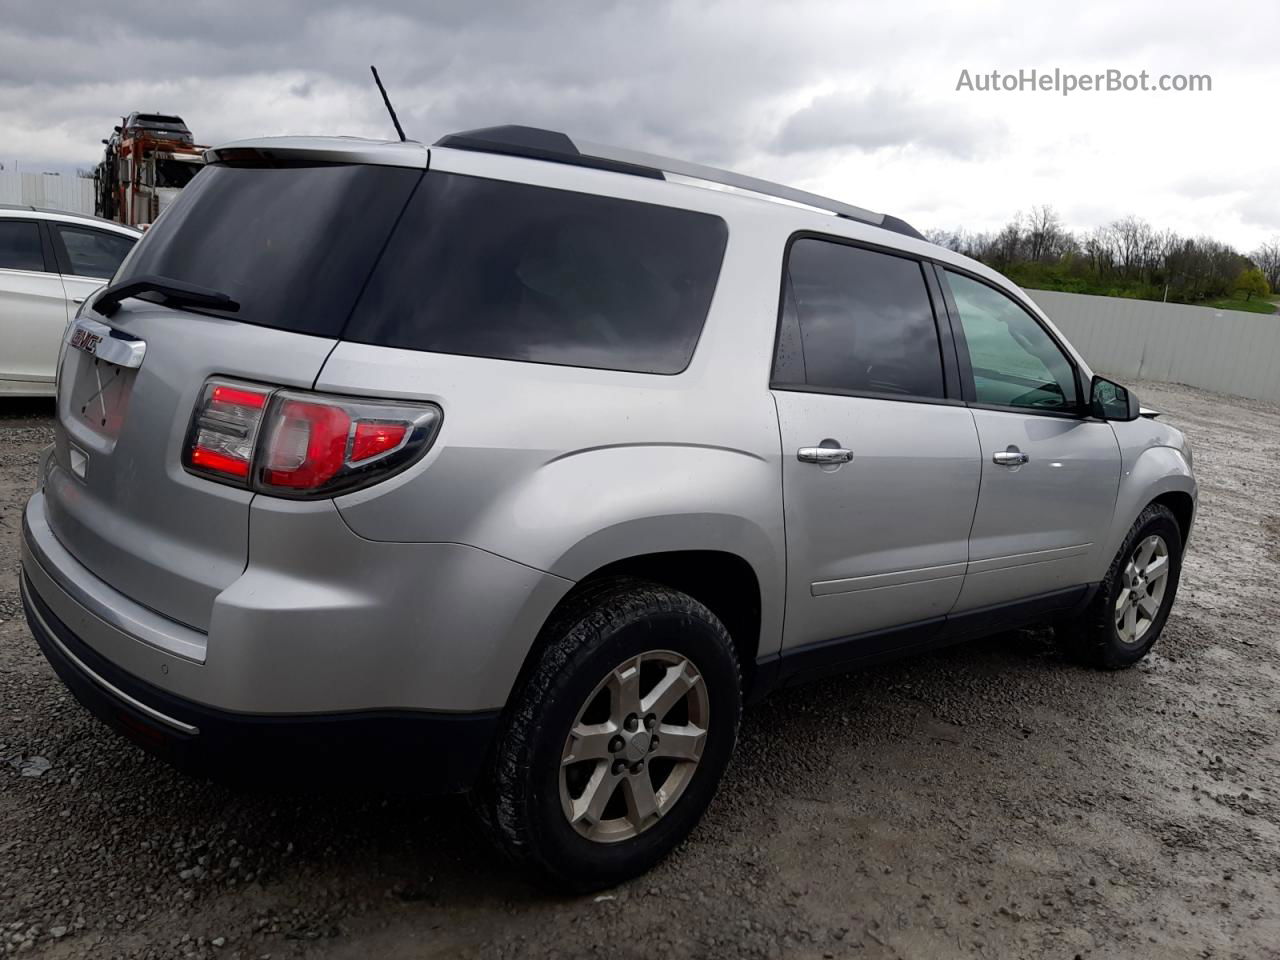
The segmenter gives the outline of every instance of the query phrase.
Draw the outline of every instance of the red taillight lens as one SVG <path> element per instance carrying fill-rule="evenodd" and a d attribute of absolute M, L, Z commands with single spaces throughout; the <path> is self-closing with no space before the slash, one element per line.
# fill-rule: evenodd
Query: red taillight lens
<path fill-rule="evenodd" d="M 206 383 L 193 418 L 184 455 L 184 465 L 194 473 L 264 493 L 295 498 L 319 498 L 362 488 L 400 471 L 419 459 L 429 448 L 439 428 L 442 413 L 437 405 L 361 400 L 214 379 Z"/>
<path fill-rule="evenodd" d="M 394 450 L 404 443 L 409 433 L 408 425 L 401 423 L 367 422 L 357 423 L 352 438 L 351 452 L 349 458 L 352 463 L 361 463 Z"/>
<path fill-rule="evenodd" d="M 203 446 L 197 446 L 191 451 L 190 462 L 192 466 L 214 473 L 221 473 L 230 476 L 243 478 L 248 476 L 250 460 L 221 453 Z"/>
<path fill-rule="evenodd" d="M 271 394 L 270 390 L 212 380 L 204 387 L 191 424 L 184 456 L 186 466 L 195 472 L 217 478 L 246 481 L 249 475 L 264 408 Z"/>
<path fill-rule="evenodd" d="M 349 436 L 351 432 L 351 418 L 341 407 L 292 399 L 282 401 L 274 412 L 272 429 L 267 443 L 261 478 L 263 483 L 270 486 L 304 490 L 322 487 L 342 470 L 345 464 Z"/>
<path fill-rule="evenodd" d="M 262 409 L 271 393 L 235 387 L 221 384 L 213 387 L 211 399 L 214 403 L 232 405 L 252 409 Z"/>

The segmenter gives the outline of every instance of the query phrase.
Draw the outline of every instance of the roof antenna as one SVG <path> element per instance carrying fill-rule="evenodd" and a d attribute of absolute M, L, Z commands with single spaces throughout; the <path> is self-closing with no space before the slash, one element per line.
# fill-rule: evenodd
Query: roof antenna
<path fill-rule="evenodd" d="M 399 121 L 375 66 L 371 65 L 370 68 L 385 105 L 392 120 L 401 142 L 405 142 L 407 139 Z"/>

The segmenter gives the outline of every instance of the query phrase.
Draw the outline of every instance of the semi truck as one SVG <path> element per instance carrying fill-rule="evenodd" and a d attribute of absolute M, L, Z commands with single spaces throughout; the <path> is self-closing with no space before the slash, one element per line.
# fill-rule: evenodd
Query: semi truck
<path fill-rule="evenodd" d="M 203 166 L 205 146 L 195 144 L 192 133 L 180 117 L 166 114 L 133 112 L 114 127 L 112 135 L 102 141 L 105 146 L 104 154 L 95 171 L 95 211 L 98 216 L 121 223 L 145 228 L 155 220 Z"/>

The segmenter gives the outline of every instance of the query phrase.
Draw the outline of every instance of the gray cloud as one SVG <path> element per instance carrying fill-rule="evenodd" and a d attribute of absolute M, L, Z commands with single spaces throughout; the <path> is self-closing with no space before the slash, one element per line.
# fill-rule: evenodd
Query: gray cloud
<path fill-rule="evenodd" d="M 409 136 L 430 142 L 448 131 L 502 122 L 526 123 L 792 182 L 875 206 L 880 202 L 970 220 L 994 209 L 1047 201 L 1160 218 L 1153 206 L 1173 196 L 1211 198 L 1205 178 L 1236 178 L 1261 196 L 1277 182 L 1260 165 L 1270 127 L 1255 129 L 1249 150 L 1188 158 L 1183 143 L 1200 141 L 1226 107 L 1245 103 L 1274 76 L 1273 38 L 1280 32 L 1280 6 L 1180 0 L 1133 5 L 1078 0 L 1074 17 L 1030 12 L 1011 0 L 961 8 L 942 0 L 885 5 L 849 0 L 688 0 L 543 0 L 188 0 L 160 5 L 151 0 L 0 0 L 0 160 L 63 168 L 92 165 L 112 124 L 133 108 L 179 113 L 203 143 L 282 133 L 392 136 L 392 129 L 367 69 L 377 63 Z M 1183 114 L 1128 144 L 1124 158 L 1094 146 L 1104 135 L 1125 136 L 1121 110 L 1140 119 L 1145 111 L 1137 100 L 1040 98 L 992 99 L 953 92 L 958 70 L 1132 66 L 1215 74 L 1211 97 L 1176 101 Z M 1108 192 L 1126 166 L 1151 170 L 1129 193 Z M 967 176 L 969 201 L 958 201 L 952 183 Z"/>
<path fill-rule="evenodd" d="M 1251 179 L 1247 176 L 1234 171 L 1216 170 L 1198 173 L 1176 179 L 1171 186 L 1180 194 L 1192 198 L 1216 197 L 1248 190 L 1251 185 Z"/>
<path fill-rule="evenodd" d="M 1244 223 L 1264 228 L 1273 232 L 1280 233 L 1280 188 L 1274 188 L 1255 192 L 1239 200 L 1234 206 L 1236 212 Z"/>
<path fill-rule="evenodd" d="M 916 30 L 906 11 L 867 13 L 852 5 L 822 3 L 721 5 L 662 2 L 450 3 L 210 0 L 168 4 L 63 0 L 52 9 L 20 0 L 0 0 L 0 120 L 17 117 L 44 133 L 32 146 L 61 153 L 77 142 L 90 155 L 110 118 L 135 108 L 180 112 L 200 138 L 210 141 L 275 132 L 387 133 L 388 128 L 366 67 L 376 61 L 411 135 L 429 139 L 453 129 L 506 121 L 545 124 L 601 141 L 622 143 L 723 164 L 757 151 L 777 135 L 779 104 L 820 83 L 851 81 Z"/>
<path fill-rule="evenodd" d="M 968 158 L 980 153 L 995 145 L 1003 135 L 1003 126 L 993 122 L 978 122 L 947 105 L 928 105 L 917 103 L 908 93 L 877 88 L 867 92 L 838 92 L 819 97 L 789 117 L 774 142 L 774 148 L 782 153 L 845 148 L 872 150 L 888 147 L 916 146 Z"/>

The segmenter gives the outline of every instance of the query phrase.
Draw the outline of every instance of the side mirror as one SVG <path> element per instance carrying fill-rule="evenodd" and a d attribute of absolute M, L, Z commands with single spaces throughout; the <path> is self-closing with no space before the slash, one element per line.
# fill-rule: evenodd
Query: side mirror
<path fill-rule="evenodd" d="M 1098 376 L 1094 376 L 1091 385 L 1090 407 L 1093 415 L 1101 419 L 1111 421 L 1134 421 L 1140 417 L 1140 404 L 1135 394 L 1130 390 L 1114 382 Z"/>

